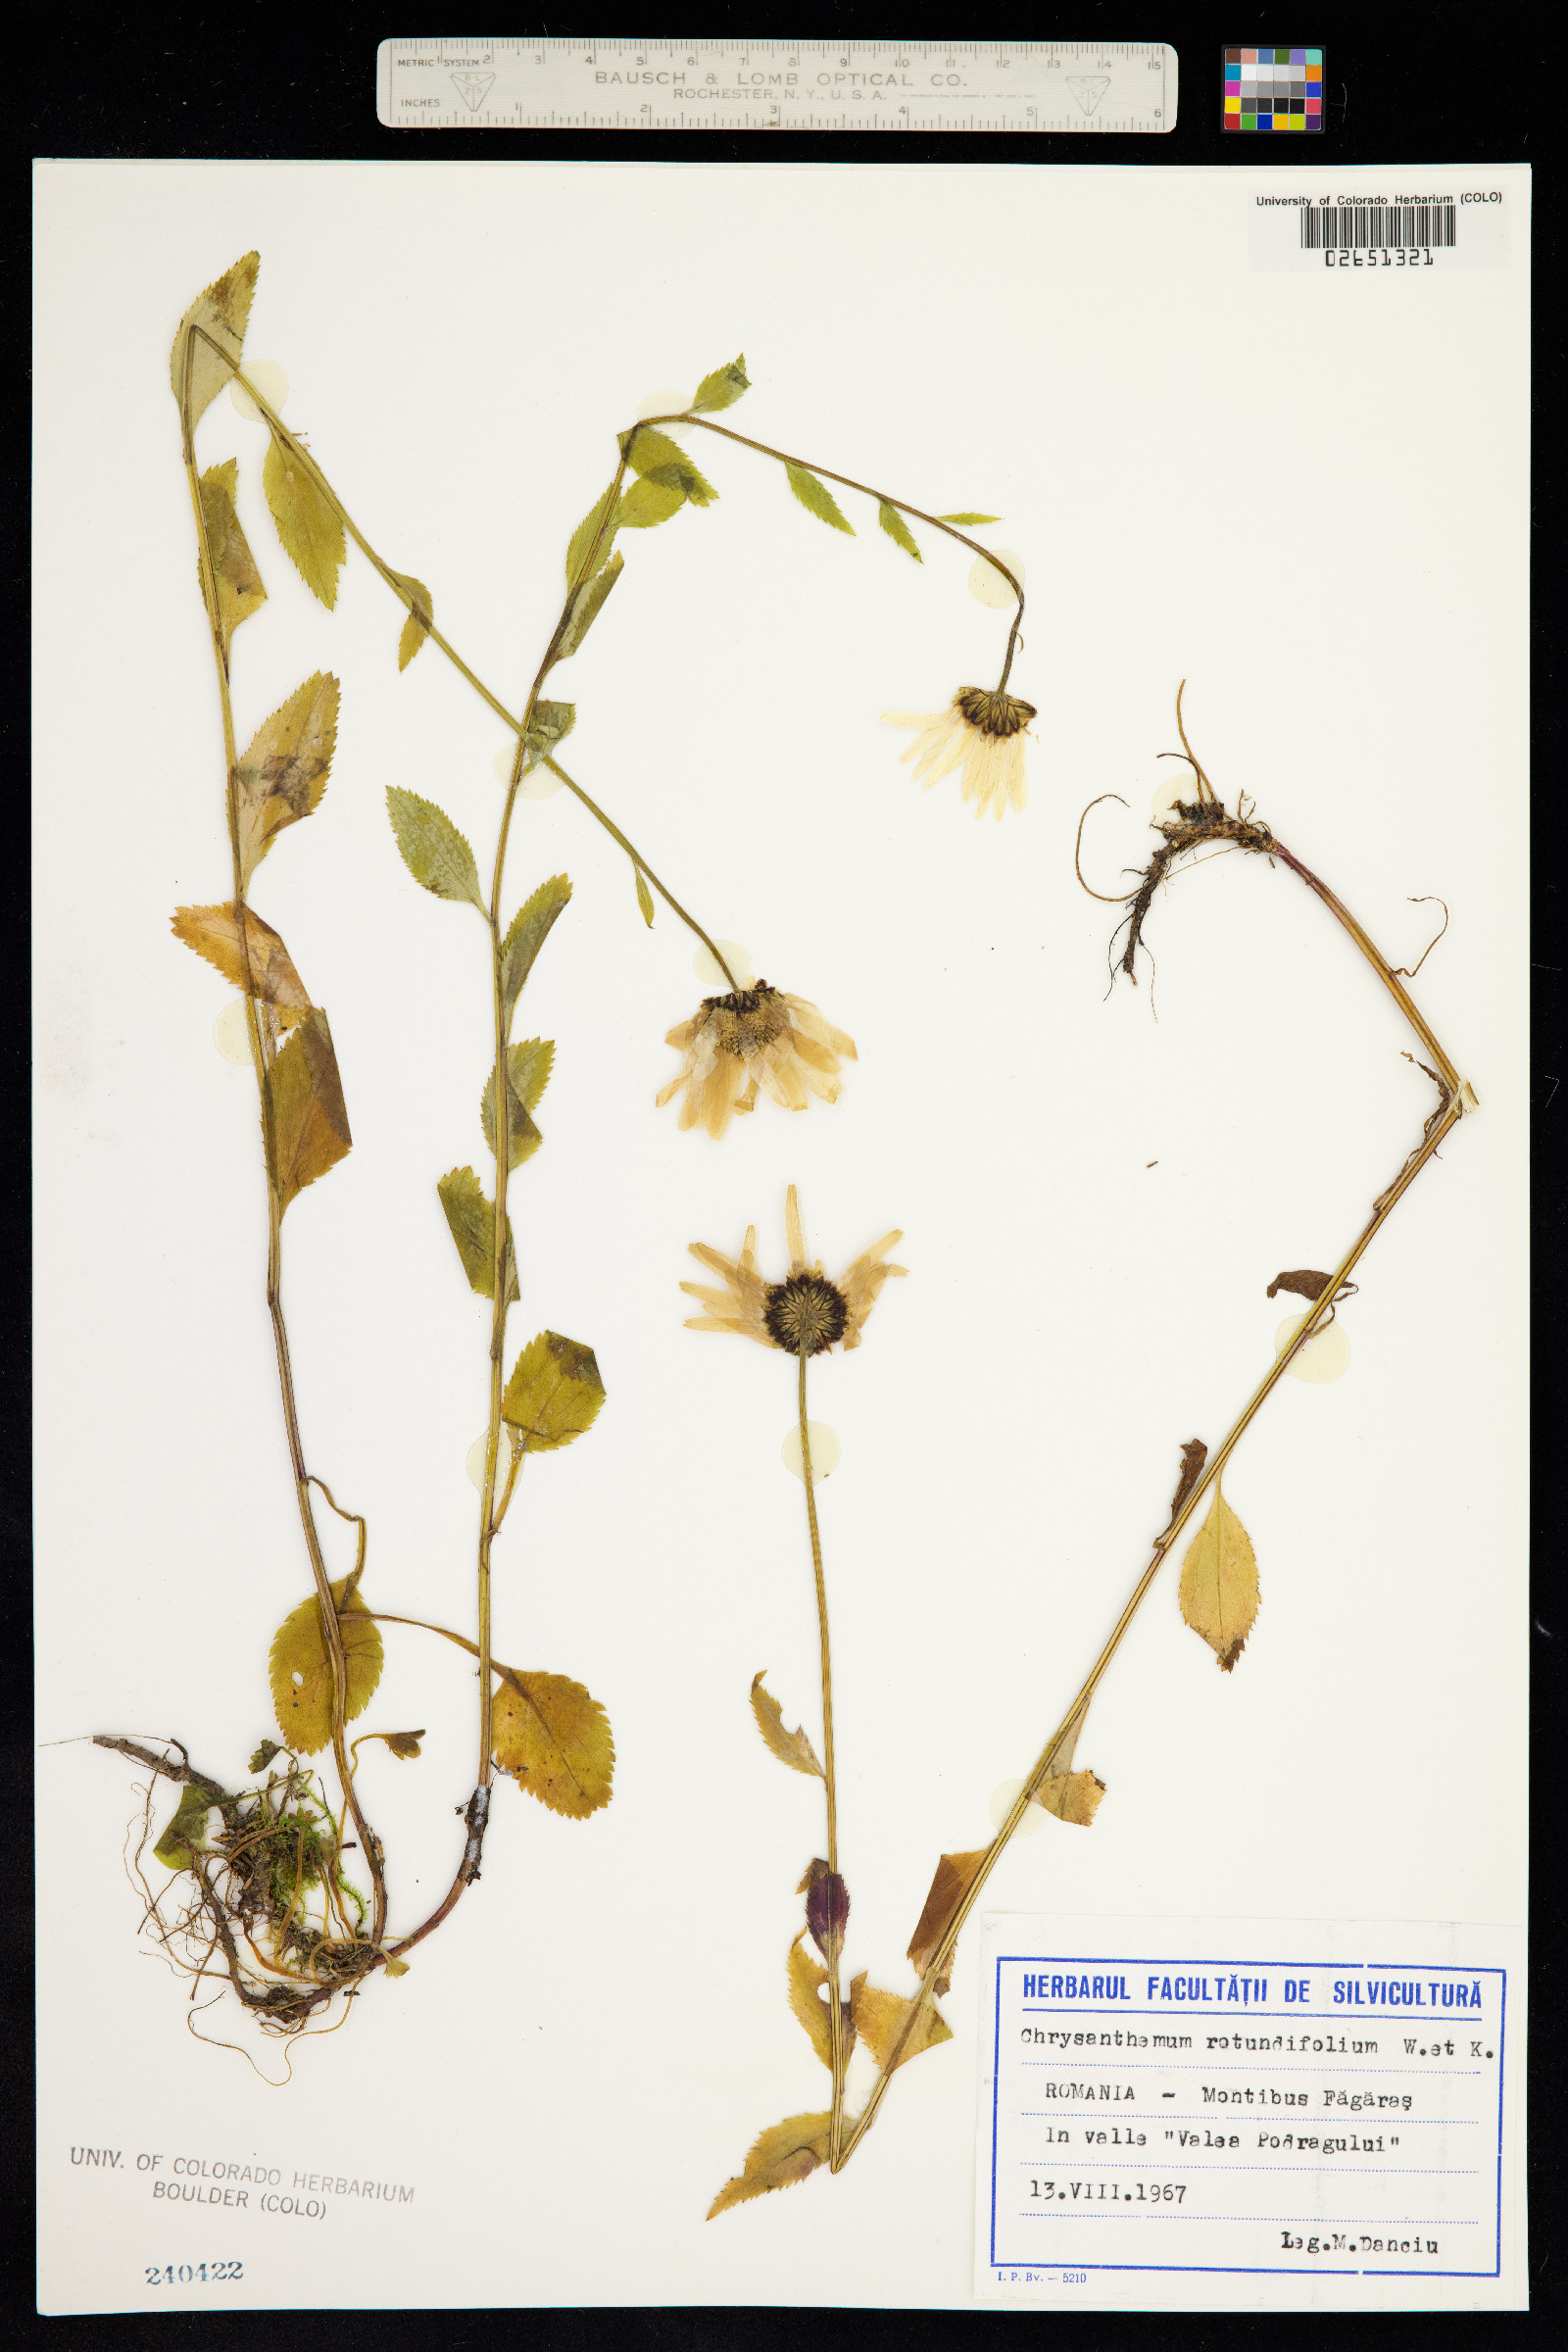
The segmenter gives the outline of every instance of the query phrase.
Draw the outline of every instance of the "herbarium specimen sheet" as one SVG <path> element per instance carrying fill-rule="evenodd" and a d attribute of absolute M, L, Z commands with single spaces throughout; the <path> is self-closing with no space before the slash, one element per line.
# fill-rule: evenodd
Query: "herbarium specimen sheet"
<path fill-rule="evenodd" d="M 1520 1924 L 1524 1917 L 1525 670 L 1527 177 L 1504 172 L 1506 223 L 1425 270 L 1309 269 L 1246 172 L 58 165 L 38 173 L 36 703 L 40 2300 L 47 2311 L 628 2303 L 969 2305 L 983 1913 L 1107 1919 Z M 1167 1524 L 1193 1442 L 1213 1454 L 1277 1358 L 1287 1318 L 1322 1309 L 1338 1377 L 1280 1380 L 1182 1530 L 949 1959 L 932 1960 L 964 1880 L 1086 1682 Z M 1439 1119 L 1447 1123 L 1336 1297 L 1322 1290 Z M 292 1454 L 268 1297 L 270 1198 L 299 1438 Z M 212 309 L 182 388 L 169 352 L 195 299 L 255 254 Z M 341 1717 L 317 1595 L 342 1609 Z M 512 1239 L 497 1302 L 497 1136 Z M 823 1812 L 825 1635 L 832 1622 L 829 1814 Z"/>

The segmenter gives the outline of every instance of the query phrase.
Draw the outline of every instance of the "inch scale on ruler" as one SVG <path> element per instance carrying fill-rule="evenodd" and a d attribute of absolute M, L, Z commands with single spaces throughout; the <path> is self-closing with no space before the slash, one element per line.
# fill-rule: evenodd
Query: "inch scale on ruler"
<path fill-rule="evenodd" d="M 423 38 L 381 41 L 377 55 L 377 113 L 382 124 L 395 129 L 755 130 L 1162 134 L 1176 127 L 1178 70 L 1175 50 L 1155 42 L 1003 42 L 570 40 Z"/>

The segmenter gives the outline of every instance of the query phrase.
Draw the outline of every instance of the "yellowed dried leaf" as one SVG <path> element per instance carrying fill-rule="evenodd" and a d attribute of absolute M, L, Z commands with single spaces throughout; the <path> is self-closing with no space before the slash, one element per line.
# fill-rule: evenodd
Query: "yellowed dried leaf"
<path fill-rule="evenodd" d="M 347 551 L 343 523 L 301 459 L 274 438 L 270 438 L 263 469 L 263 488 L 281 542 L 309 588 L 329 610 L 335 606 L 338 572 Z"/>
<path fill-rule="evenodd" d="M 789 2000 L 792 2011 L 802 2025 L 822 2064 L 832 2071 L 830 2016 L 819 1994 L 827 1982 L 826 1971 L 806 1948 L 804 1930 L 791 1946 L 788 1963 Z"/>
<path fill-rule="evenodd" d="M 795 2116 L 761 2132 L 746 2157 L 743 2173 L 727 2181 L 713 2201 L 707 2218 L 711 2219 L 738 2204 L 803 2180 L 828 2159 L 831 2117 L 826 2112 Z"/>
<path fill-rule="evenodd" d="M 171 385 L 177 403 L 183 398 L 189 365 L 190 422 L 193 427 L 241 360 L 244 333 L 259 272 L 259 254 L 254 250 L 240 259 L 197 298 L 187 311 L 174 339 L 171 357 Z"/>
<path fill-rule="evenodd" d="M 786 1730 L 779 1701 L 763 1686 L 763 1669 L 754 1679 L 751 1689 L 751 1704 L 761 1736 L 770 1752 L 782 1763 L 801 1773 L 822 1777 L 822 1768 L 805 1729 Z"/>
<path fill-rule="evenodd" d="M 1250 1538 L 1217 1485 L 1208 1514 L 1183 1559 L 1178 1598 L 1185 1622 L 1211 1645 L 1223 1671 L 1232 1671 L 1254 1622 L 1259 1602 L 1257 1564 Z"/>
<path fill-rule="evenodd" d="M 917 2002 L 869 1984 L 863 1972 L 851 1980 L 851 2016 L 859 2036 L 885 2073 L 891 2062 L 898 2065 L 953 2037 L 950 2028 L 930 2002 L 916 2017 Z M 895 2061 L 891 2058 L 901 2034 L 912 2016 L 915 2021 Z"/>
<path fill-rule="evenodd" d="M 297 1754 L 312 1754 L 323 1747 L 331 1737 L 332 1672 L 318 1599 L 314 1594 L 286 1617 L 273 1640 L 270 1655 L 270 1678 L 275 1713 L 285 1743 Z M 372 1696 L 382 1671 L 382 1644 L 379 1631 L 357 1591 L 344 1607 L 344 1597 L 352 1579 L 346 1577 L 330 1586 L 338 1620 L 346 1670 L 345 1721 L 358 1717 Z"/>
<path fill-rule="evenodd" d="M 276 1176 L 284 1211 L 301 1191 L 348 1154 L 352 1141 L 330 1031 L 324 1012 L 316 1007 L 305 1016 L 272 1066 L 271 1083 Z"/>
<path fill-rule="evenodd" d="M 177 907 L 171 923 L 176 937 L 211 963 L 239 991 L 276 1006 L 284 1027 L 290 1026 L 311 1010 L 311 1002 L 280 935 L 247 906 L 243 910 L 243 927 L 234 902 L 213 906 Z"/>
<path fill-rule="evenodd" d="M 923 1977 L 952 1919 L 990 1851 L 989 1847 L 965 1853 L 941 1855 L 921 1915 L 906 1953 L 917 1974 Z M 948 1990 L 951 1980 L 951 1958 L 933 1988 L 939 1996 Z"/>
<path fill-rule="evenodd" d="M 331 674 L 317 672 L 262 724 L 240 761 L 236 773 L 242 878 L 247 884 L 279 831 L 312 813 L 323 797 L 334 748 L 339 702 L 338 682 Z"/>
<path fill-rule="evenodd" d="M 1067 1823 L 1080 1826 L 1090 1826 L 1106 1786 L 1090 1770 L 1053 1775 L 1044 1783 L 1035 1799 L 1043 1809 Z"/>
<path fill-rule="evenodd" d="M 605 1710 L 580 1684 L 549 1673 L 507 1672 L 495 1692 L 492 1714 L 492 1750 L 497 1767 L 516 1778 L 520 1786 L 555 1812 L 572 1819 L 585 1818 L 611 1801 L 614 1752 L 611 1724 Z"/>
<path fill-rule="evenodd" d="M 226 671 L 234 631 L 268 597 L 238 518 L 234 503 L 237 480 L 237 461 L 232 459 L 211 468 L 200 477 L 199 489 L 204 527 L 213 565 L 218 601 L 218 621 Z"/>
<path fill-rule="evenodd" d="M 568 1444 L 591 1427 L 606 1397 L 593 1348 L 549 1331 L 537 1335 L 520 1353 L 503 1396 L 503 1412 L 530 1452 L 553 1450 Z"/>
<path fill-rule="evenodd" d="M 433 605 L 430 592 L 423 583 L 410 575 L 396 575 L 399 583 L 411 600 L 411 611 L 400 635 L 398 654 L 398 664 L 400 672 L 408 666 L 425 640 L 433 621 Z"/>

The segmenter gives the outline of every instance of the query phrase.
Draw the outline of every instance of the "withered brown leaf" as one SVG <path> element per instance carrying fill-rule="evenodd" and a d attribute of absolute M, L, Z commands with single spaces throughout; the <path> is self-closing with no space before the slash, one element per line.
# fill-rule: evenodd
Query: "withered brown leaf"
<path fill-rule="evenodd" d="M 822 1769 L 808 1737 L 801 1726 L 792 1732 L 785 1729 L 780 1703 L 763 1686 L 764 1669 L 755 1675 L 751 1690 L 751 1703 L 760 1732 L 770 1752 L 785 1765 L 804 1774 L 822 1777 Z"/>
<path fill-rule="evenodd" d="M 1173 1498 L 1167 1528 L 1176 1520 L 1202 1472 L 1206 1459 L 1207 1448 L 1204 1441 L 1193 1440 L 1182 1445 L 1182 1466 L 1177 1487 Z"/>
<path fill-rule="evenodd" d="M 279 831 L 313 813 L 323 797 L 334 749 L 339 703 L 338 681 L 330 673 L 315 673 L 260 726 L 236 768 L 237 808 L 242 880 L 247 884 Z"/>
<path fill-rule="evenodd" d="M 916 2002 L 870 1984 L 864 1972 L 851 1980 L 851 2014 L 859 2035 L 884 2072 L 888 2071 L 891 2054 L 899 2036 L 917 2006 Z M 899 2066 L 920 2053 L 952 2038 L 951 2029 L 929 2002 L 914 2023 L 896 2062 Z"/>
<path fill-rule="evenodd" d="M 1266 1296 L 1272 1300 L 1282 1289 L 1315 1301 L 1328 1286 L 1331 1278 L 1329 1273 L 1308 1269 L 1298 1269 L 1280 1272 L 1267 1288 Z"/>
<path fill-rule="evenodd" d="M 171 923 L 176 937 L 215 966 L 236 988 L 276 1007 L 283 1027 L 291 1026 L 312 1009 L 310 999 L 280 936 L 247 906 L 243 910 L 243 926 L 234 901 L 212 906 L 177 907 Z"/>
<path fill-rule="evenodd" d="M 1092 1771 L 1080 1770 L 1051 1776 L 1044 1782 L 1034 1800 L 1045 1810 L 1069 1824 L 1087 1826 L 1091 1824 L 1106 1786 Z"/>
<path fill-rule="evenodd" d="M 907 1950 L 907 1957 L 922 1978 L 935 1955 L 948 1927 L 991 1850 L 990 1846 L 960 1854 L 945 1854 L 941 1856 L 921 1914 Z M 939 1997 L 947 1991 L 951 1983 L 952 1955 L 932 1987 Z"/>
<path fill-rule="evenodd" d="M 270 1080 L 276 1158 L 275 1175 L 284 1211 L 301 1191 L 347 1155 L 352 1143 L 337 1063 L 325 1013 L 316 1007 L 304 1017 L 273 1064 Z"/>
<path fill-rule="evenodd" d="M 760 2133 L 746 2157 L 743 2173 L 727 2181 L 710 2206 L 707 2218 L 711 2219 L 742 2202 L 802 2181 L 829 2158 L 830 2114 L 823 2112 L 794 2116 Z"/>
<path fill-rule="evenodd" d="M 1184 1557 L 1179 1584 L 1179 1602 L 1185 1622 L 1213 1647 L 1222 1671 L 1232 1671 L 1253 1624 L 1259 1603 L 1258 1572 L 1251 1542 L 1217 1485 L 1209 1512 Z"/>
<path fill-rule="evenodd" d="M 555 1674 L 506 1671 L 494 1695 L 492 1721 L 493 1754 L 496 1765 L 554 1812 L 572 1819 L 584 1819 L 611 1802 L 614 1750 L 609 1716 L 583 1686 Z"/>

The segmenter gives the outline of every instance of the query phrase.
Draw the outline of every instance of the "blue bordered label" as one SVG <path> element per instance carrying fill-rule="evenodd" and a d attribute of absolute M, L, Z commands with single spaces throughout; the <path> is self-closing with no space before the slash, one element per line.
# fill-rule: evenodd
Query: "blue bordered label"
<path fill-rule="evenodd" d="M 1144 1923 L 1040 1921 L 987 1918 L 975 2288 L 980 2296 L 1110 2303 L 1392 2308 L 1507 2303 L 1513 2267 L 1511 2084 L 1518 2061 L 1518 1967 L 1510 1936 L 1492 1929 L 1281 1930 L 1228 1921 L 1206 1936 L 1126 1933 Z"/>

